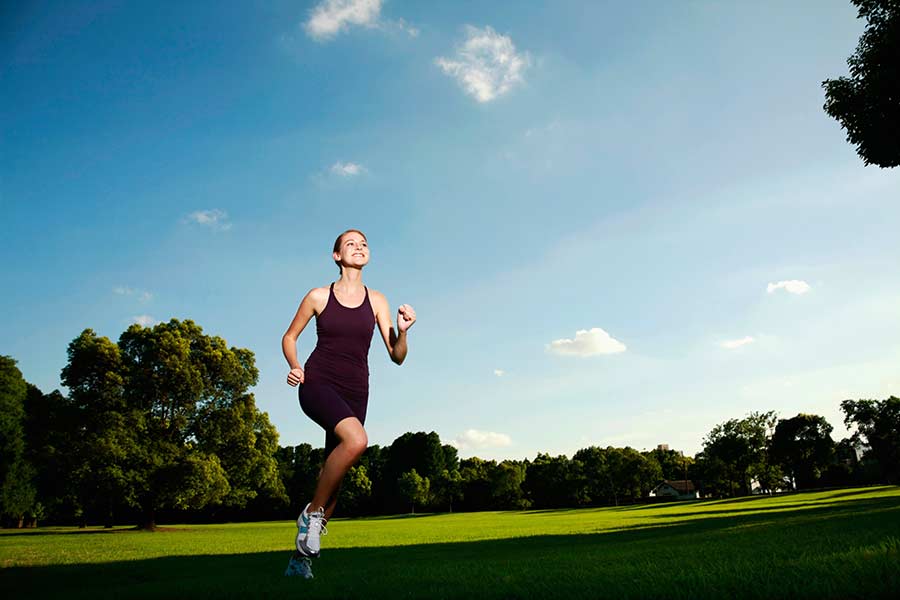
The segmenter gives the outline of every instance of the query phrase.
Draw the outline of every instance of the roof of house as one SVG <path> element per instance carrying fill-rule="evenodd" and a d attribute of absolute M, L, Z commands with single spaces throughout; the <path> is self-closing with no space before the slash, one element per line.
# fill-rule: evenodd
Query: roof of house
<path fill-rule="evenodd" d="M 667 485 L 671 487 L 681 494 L 686 494 L 693 493 L 695 489 L 693 482 L 690 480 L 665 480 L 654 489 L 659 489 L 663 485 Z"/>

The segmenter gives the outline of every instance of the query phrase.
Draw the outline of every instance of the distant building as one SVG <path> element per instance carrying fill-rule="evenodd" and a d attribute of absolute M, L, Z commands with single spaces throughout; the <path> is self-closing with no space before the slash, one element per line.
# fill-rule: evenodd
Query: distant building
<path fill-rule="evenodd" d="M 649 494 L 650 497 L 669 497 L 680 500 L 693 499 L 699 499 L 699 494 L 691 480 L 667 480 L 657 485 Z"/>
<path fill-rule="evenodd" d="M 657 450 L 662 451 L 668 451 L 669 449 L 669 445 L 667 444 L 660 444 L 657 446 Z"/>

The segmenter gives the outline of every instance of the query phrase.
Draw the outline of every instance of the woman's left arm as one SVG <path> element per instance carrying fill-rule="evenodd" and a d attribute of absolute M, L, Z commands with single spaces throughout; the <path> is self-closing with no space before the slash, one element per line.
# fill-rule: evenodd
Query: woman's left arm
<path fill-rule="evenodd" d="M 397 320 L 397 329 L 399 333 L 395 332 L 391 318 L 391 314 L 388 301 L 381 292 L 373 291 L 371 295 L 374 302 L 376 314 L 376 320 L 387 350 L 392 361 L 398 365 L 402 364 L 408 352 L 407 337 L 408 330 L 416 320 L 415 310 L 408 304 L 401 305 L 398 309 Z"/>

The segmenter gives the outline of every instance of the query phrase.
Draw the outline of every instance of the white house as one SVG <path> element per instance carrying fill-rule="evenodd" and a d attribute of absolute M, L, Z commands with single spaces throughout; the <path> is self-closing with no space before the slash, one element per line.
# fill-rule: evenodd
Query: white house
<path fill-rule="evenodd" d="M 650 497 L 669 497 L 680 500 L 691 499 L 699 499 L 699 494 L 691 480 L 675 480 L 669 481 L 667 480 L 657 485 L 649 494 Z"/>

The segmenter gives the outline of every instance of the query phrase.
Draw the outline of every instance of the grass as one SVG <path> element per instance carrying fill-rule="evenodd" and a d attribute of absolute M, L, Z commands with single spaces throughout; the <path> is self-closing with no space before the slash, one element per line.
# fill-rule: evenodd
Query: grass
<path fill-rule="evenodd" d="M 170 525 L 155 534 L 119 528 L 113 530 L 61 528 L 0 531 L 0 585 L 8 597 L 122 598 L 169 597 L 438 598 L 529 597 L 558 598 L 774 598 L 884 598 L 900 595 L 900 487 L 886 486 L 756 498 L 590 509 L 421 515 L 331 521 L 321 557 L 313 562 L 314 580 L 283 577 L 296 530 L 292 521 L 211 525 Z"/>

